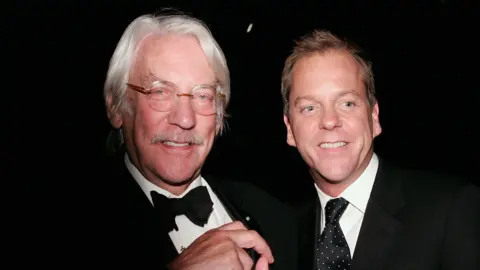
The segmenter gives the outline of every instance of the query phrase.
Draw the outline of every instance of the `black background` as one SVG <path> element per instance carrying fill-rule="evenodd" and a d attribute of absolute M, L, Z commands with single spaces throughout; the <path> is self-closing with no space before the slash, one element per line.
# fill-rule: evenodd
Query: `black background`
<path fill-rule="evenodd" d="M 172 7 L 206 21 L 224 51 L 231 71 L 232 90 L 227 133 L 218 139 L 204 170 L 250 182 L 252 175 L 260 175 L 262 180 L 254 183 L 282 199 L 301 195 L 303 189 L 310 186 L 303 162 L 295 149 L 285 143 L 286 131 L 283 123 L 280 89 L 281 69 L 295 39 L 315 28 L 325 28 L 360 45 L 373 62 L 383 133 L 375 142 L 376 152 L 382 157 L 405 167 L 428 169 L 471 178 L 478 183 L 477 168 L 480 164 L 478 156 L 478 74 L 477 9 L 472 1 L 440 1 L 157 1 L 16 1 L 17 19 L 6 27 L 13 31 L 14 49 L 20 52 L 14 62 L 16 76 L 8 92 L 18 96 L 4 99 L 6 105 L 13 108 L 7 116 L 4 129 L 14 143 L 6 143 L 6 147 L 14 146 L 10 161 L 14 162 L 17 176 L 32 172 L 37 176 L 22 183 L 45 185 L 45 181 L 37 178 L 47 177 L 53 185 L 49 188 L 62 190 L 64 186 L 95 188 L 95 175 L 91 173 L 92 165 L 103 152 L 109 127 L 103 103 L 102 88 L 111 55 L 126 26 L 138 15 L 159 11 L 165 7 Z M 251 22 L 254 26 L 249 34 L 246 30 Z"/>
<path fill-rule="evenodd" d="M 102 90 L 109 59 L 126 26 L 139 15 L 158 11 L 164 7 L 173 7 L 207 22 L 226 55 L 232 77 L 232 97 L 229 109 L 228 131 L 218 139 L 205 165 L 205 171 L 253 183 L 283 200 L 301 197 L 311 188 L 312 183 L 297 150 L 286 145 L 286 131 L 283 123 L 280 89 L 281 70 L 294 40 L 316 28 L 325 28 L 360 45 L 373 62 L 383 133 L 375 140 L 375 150 L 381 157 L 404 167 L 425 169 L 469 178 L 478 184 L 477 169 L 479 165 L 478 96 L 478 8 L 474 1 L 332 1 L 138 1 L 15 1 L 14 18 L 3 23 L 2 42 L 14 47 L 3 51 L 2 104 L 6 109 L 2 119 L 2 135 L 7 135 L 3 141 L 5 174 L 3 178 L 2 198 L 12 197 L 5 206 L 12 219 L 2 218 L 4 225 L 14 224 L 13 230 L 5 229 L 7 240 L 13 239 L 8 251 L 22 255 L 15 264 L 60 264 L 68 256 L 75 256 L 73 263 L 90 263 L 84 256 L 98 246 L 94 231 L 96 214 L 103 215 L 91 197 L 98 195 L 97 184 L 103 180 L 96 172 L 105 149 L 105 141 L 110 128 L 105 113 Z M 10 8 L 1 11 L 5 18 L 10 18 Z M 254 26 L 249 34 L 246 30 L 251 22 Z M 20 188 L 6 187 L 18 183 Z"/>

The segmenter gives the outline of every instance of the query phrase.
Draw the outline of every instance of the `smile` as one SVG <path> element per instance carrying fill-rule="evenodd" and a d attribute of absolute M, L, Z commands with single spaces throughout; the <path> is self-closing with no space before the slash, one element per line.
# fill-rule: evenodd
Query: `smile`
<path fill-rule="evenodd" d="M 329 142 L 321 143 L 320 146 L 321 148 L 328 149 L 344 147 L 348 143 L 341 141 L 337 141 L 339 142 Z"/>
<path fill-rule="evenodd" d="M 193 145 L 190 143 L 184 143 L 169 141 L 162 141 L 162 145 L 163 144 L 174 147 L 183 147 Z"/>

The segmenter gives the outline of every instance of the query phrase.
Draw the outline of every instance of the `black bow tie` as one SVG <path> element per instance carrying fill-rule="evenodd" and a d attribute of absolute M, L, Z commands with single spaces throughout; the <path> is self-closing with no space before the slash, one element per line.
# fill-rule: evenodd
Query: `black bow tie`
<path fill-rule="evenodd" d="M 167 230 L 170 231 L 174 229 L 178 231 L 178 228 L 175 222 L 175 217 L 179 215 L 184 215 L 195 224 L 202 227 L 208 222 L 208 219 L 213 210 L 213 203 L 205 186 L 201 186 L 193 189 L 181 198 L 168 198 L 154 191 L 151 191 L 152 200 L 155 207 L 166 219 Z"/>

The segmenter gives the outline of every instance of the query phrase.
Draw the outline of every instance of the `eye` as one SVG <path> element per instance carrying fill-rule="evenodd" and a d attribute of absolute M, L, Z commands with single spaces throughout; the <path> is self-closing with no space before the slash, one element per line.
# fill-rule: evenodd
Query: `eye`
<path fill-rule="evenodd" d="M 347 101 L 343 103 L 344 106 L 348 108 L 351 108 L 356 106 L 356 103 L 352 101 Z"/>
<path fill-rule="evenodd" d="M 300 113 L 307 115 L 311 115 L 315 113 L 318 109 L 318 106 L 312 105 L 304 105 L 306 106 L 301 106 L 300 109 Z"/>
<path fill-rule="evenodd" d="M 213 101 L 215 97 L 215 90 L 208 88 L 205 88 L 195 91 L 194 96 L 194 98 L 199 100 L 202 101 Z"/>
<path fill-rule="evenodd" d="M 151 89 L 150 95 L 152 100 L 163 100 L 170 97 L 172 95 L 173 91 L 173 90 L 163 87 L 158 87 Z"/>

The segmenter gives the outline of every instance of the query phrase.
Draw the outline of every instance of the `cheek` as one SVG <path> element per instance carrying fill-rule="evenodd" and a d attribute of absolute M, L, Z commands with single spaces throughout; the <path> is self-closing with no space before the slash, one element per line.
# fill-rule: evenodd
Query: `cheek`
<path fill-rule="evenodd" d="M 196 123 L 196 132 L 198 133 L 206 139 L 209 140 L 213 139 L 216 133 L 217 127 L 217 122 L 216 117 L 211 117 L 197 116 Z"/>
<path fill-rule="evenodd" d="M 292 128 L 296 143 L 299 145 L 308 145 L 315 137 L 315 135 L 317 131 L 318 130 L 317 125 L 314 121 L 297 121 Z"/>
<path fill-rule="evenodd" d="M 363 115 L 358 115 L 346 117 L 343 120 L 344 128 L 352 135 L 361 136 L 364 134 L 371 134 L 372 132 L 372 122 L 370 118 L 366 115 L 362 114 Z"/>
<path fill-rule="evenodd" d="M 135 119 L 135 123 L 137 131 L 137 136 L 141 136 L 138 139 L 150 140 L 154 135 L 154 134 L 162 131 L 162 122 L 164 122 L 167 116 L 165 113 L 156 112 L 152 112 L 149 108 L 145 109 L 141 109 L 137 110 Z"/>

